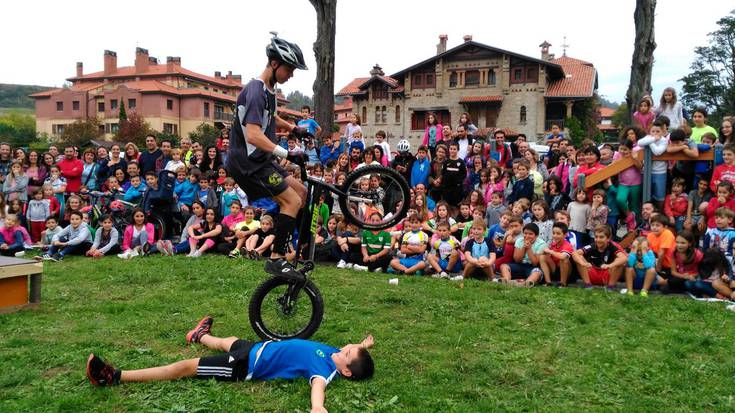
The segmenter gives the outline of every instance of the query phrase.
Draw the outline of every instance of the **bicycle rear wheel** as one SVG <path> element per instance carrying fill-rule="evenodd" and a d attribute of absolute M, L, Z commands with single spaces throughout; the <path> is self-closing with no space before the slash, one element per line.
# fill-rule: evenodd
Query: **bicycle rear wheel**
<path fill-rule="evenodd" d="M 376 230 L 388 228 L 394 226 L 405 217 L 409 207 L 410 192 L 408 184 L 403 176 L 393 169 L 379 165 L 369 165 L 357 169 L 348 175 L 341 189 L 346 193 L 347 197 L 339 197 L 339 201 L 342 212 L 347 219 L 363 229 Z"/>
<path fill-rule="evenodd" d="M 249 317 L 251 326 L 258 336 L 265 340 L 282 340 L 296 338 L 307 339 L 315 333 L 321 324 L 324 308 L 323 299 L 317 287 L 308 279 L 295 300 L 291 299 L 289 294 L 293 286 L 292 281 L 279 277 L 271 277 L 258 286 L 254 292 L 249 305 Z"/>

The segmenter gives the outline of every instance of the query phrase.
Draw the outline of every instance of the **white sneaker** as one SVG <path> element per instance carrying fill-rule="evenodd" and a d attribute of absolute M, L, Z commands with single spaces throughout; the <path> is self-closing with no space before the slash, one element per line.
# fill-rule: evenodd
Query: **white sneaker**
<path fill-rule="evenodd" d="M 358 271 L 368 271 L 368 267 L 367 266 L 357 265 L 359 264 L 354 264 L 352 267 L 353 270 Z"/>
<path fill-rule="evenodd" d="M 371 272 L 376 273 L 383 273 L 383 269 L 379 267 L 375 269 Z"/>
<path fill-rule="evenodd" d="M 25 252 L 26 251 L 22 250 L 17 252 L 14 254 L 14 256 L 19 258 L 25 256 Z"/>
<path fill-rule="evenodd" d="M 347 267 L 347 263 L 343 260 L 340 260 L 337 264 L 337 268 L 343 269 Z"/>
<path fill-rule="evenodd" d="M 620 294 L 624 295 L 627 294 L 628 290 L 627 288 L 624 288 L 620 290 Z"/>
<path fill-rule="evenodd" d="M 128 250 L 122 253 L 118 254 L 117 253 L 118 258 L 125 259 L 125 260 L 130 258 L 130 254 L 131 250 Z"/>
<path fill-rule="evenodd" d="M 200 250 L 194 250 L 191 254 L 190 256 L 193 258 L 196 258 L 201 257 L 202 253 Z"/>
<path fill-rule="evenodd" d="M 137 248 L 137 247 L 134 249 L 130 250 L 129 255 L 127 259 L 130 259 L 139 256 L 140 254 Z"/>
<path fill-rule="evenodd" d="M 444 278 L 448 279 L 450 278 L 448 274 L 444 271 L 443 270 L 440 274 L 440 278 Z"/>
<path fill-rule="evenodd" d="M 430 276 L 435 279 L 439 279 L 443 277 L 442 276 L 441 273 L 435 273 Z"/>
<path fill-rule="evenodd" d="M 453 281 L 460 281 L 464 280 L 464 277 L 461 275 L 456 275 L 458 276 L 451 277 L 450 280 Z"/>

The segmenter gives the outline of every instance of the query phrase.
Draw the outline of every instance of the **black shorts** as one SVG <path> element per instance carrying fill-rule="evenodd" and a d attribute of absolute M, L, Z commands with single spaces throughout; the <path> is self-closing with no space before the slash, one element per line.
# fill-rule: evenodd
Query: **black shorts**
<path fill-rule="evenodd" d="M 242 339 L 237 339 L 232 345 L 228 352 L 212 356 L 199 358 L 196 377 L 206 379 L 213 378 L 218 381 L 244 381 L 248 373 L 249 355 L 250 351 L 255 343 L 250 342 Z"/>
<path fill-rule="evenodd" d="M 254 170 L 246 174 L 236 168 L 228 168 L 228 174 L 230 174 L 238 185 L 247 195 L 250 201 L 266 197 L 273 197 L 282 193 L 289 187 L 285 180 L 288 175 L 284 168 L 274 162 L 268 162 L 265 164 L 256 166 Z"/>

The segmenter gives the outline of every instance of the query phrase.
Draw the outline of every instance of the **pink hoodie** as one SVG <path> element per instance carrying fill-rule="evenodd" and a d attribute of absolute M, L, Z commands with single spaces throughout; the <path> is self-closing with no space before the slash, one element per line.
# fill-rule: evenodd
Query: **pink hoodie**
<path fill-rule="evenodd" d="M 443 127 L 440 123 L 435 125 L 436 129 L 436 145 L 444 140 L 443 133 Z M 427 126 L 425 130 L 425 133 L 423 138 L 422 145 L 427 146 L 428 146 L 429 142 L 429 126 Z"/>
<path fill-rule="evenodd" d="M 126 251 L 132 248 L 132 241 L 134 230 L 134 225 L 130 224 L 131 225 L 127 225 L 124 231 L 122 249 Z M 148 244 L 153 245 L 155 241 L 154 237 L 155 229 L 151 223 L 146 223 L 144 226 L 144 230 L 146 231 L 148 239 Z"/>

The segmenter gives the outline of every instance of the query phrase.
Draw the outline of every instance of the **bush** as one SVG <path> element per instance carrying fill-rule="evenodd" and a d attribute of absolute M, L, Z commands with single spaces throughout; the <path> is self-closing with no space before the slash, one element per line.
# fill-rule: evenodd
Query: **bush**
<path fill-rule="evenodd" d="M 145 120 L 145 119 L 136 112 L 130 114 L 126 120 L 120 122 L 118 131 L 115 136 L 115 140 L 126 143 L 132 142 L 141 147 L 143 147 L 145 143 L 145 138 L 147 135 L 155 132 Z"/>
<path fill-rule="evenodd" d="M 18 111 L 9 111 L 0 115 L 0 140 L 8 142 L 15 146 L 25 146 L 37 139 L 36 134 L 36 125 L 34 116 L 29 114 L 25 114 Z"/>
<path fill-rule="evenodd" d="M 100 137 L 100 130 L 101 122 L 95 117 L 82 120 L 77 120 L 71 124 L 65 126 L 64 131 L 60 137 L 60 142 L 80 146 L 93 139 Z"/>
<path fill-rule="evenodd" d="M 221 132 L 218 128 L 210 124 L 206 123 L 202 123 L 196 127 L 195 131 L 189 133 L 189 137 L 190 137 L 192 141 L 199 142 L 204 147 L 211 145 L 215 145 L 216 141 L 220 136 Z"/>

